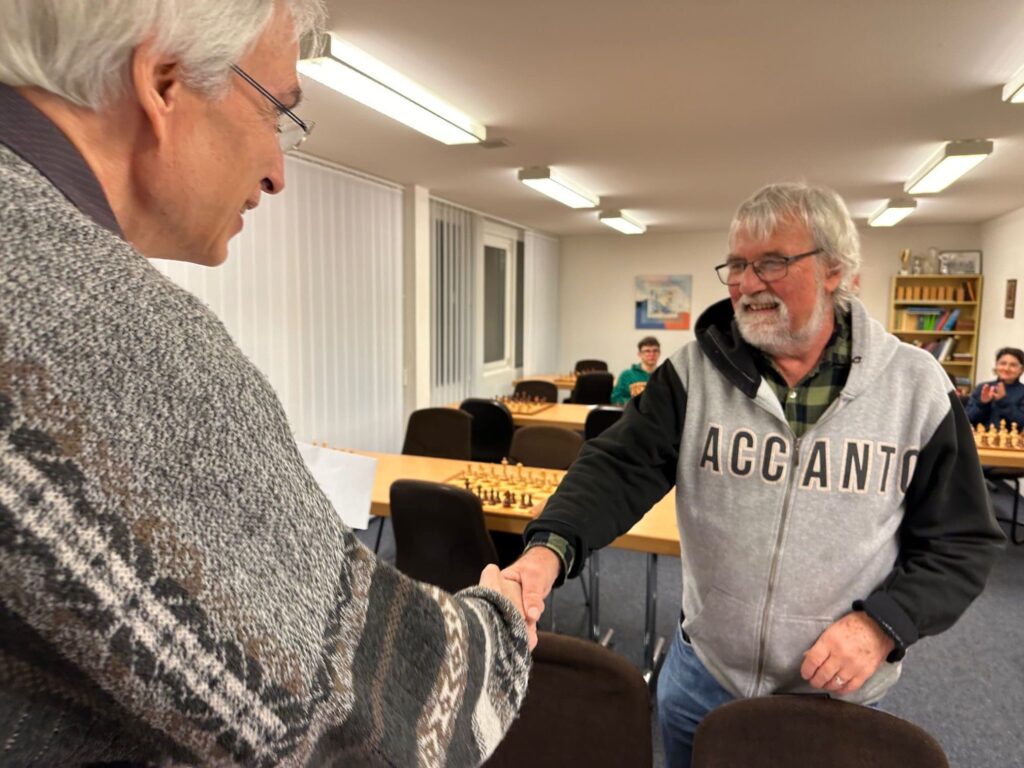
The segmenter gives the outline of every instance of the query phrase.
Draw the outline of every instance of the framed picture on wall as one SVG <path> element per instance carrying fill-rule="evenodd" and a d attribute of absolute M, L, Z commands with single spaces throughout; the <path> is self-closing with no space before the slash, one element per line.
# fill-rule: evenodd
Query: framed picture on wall
<path fill-rule="evenodd" d="M 980 274 L 982 270 L 982 251 L 944 251 L 939 253 L 938 258 L 940 266 L 940 272 L 944 266 L 946 274 Z"/>
<path fill-rule="evenodd" d="M 1012 320 L 1015 316 L 1015 307 L 1017 287 L 1017 279 L 1008 279 L 1006 282 L 1006 289 L 1004 311 L 1004 317 Z"/>
<path fill-rule="evenodd" d="M 690 275 L 635 276 L 635 329 L 657 329 L 688 330 L 690 325 L 691 293 L 692 280 Z"/>

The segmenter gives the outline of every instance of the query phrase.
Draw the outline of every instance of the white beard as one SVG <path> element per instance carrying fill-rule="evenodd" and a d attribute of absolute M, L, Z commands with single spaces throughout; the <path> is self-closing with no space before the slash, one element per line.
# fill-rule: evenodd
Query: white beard
<path fill-rule="evenodd" d="M 829 303 L 823 281 L 818 277 L 815 306 L 811 316 L 801 329 L 791 329 L 788 308 L 778 297 L 768 291 L 764 291 L 748 296 L 741 296 L 736 311 L 737 326 L 743 338 L 750 344 L 771 355 L 797 355 L 806 348 L 808 342 L 818 337 L 824 324 Z M 747 308 L 753 305 L 763 305 L 776 304 L 775 312 L 759 312 Z"/>

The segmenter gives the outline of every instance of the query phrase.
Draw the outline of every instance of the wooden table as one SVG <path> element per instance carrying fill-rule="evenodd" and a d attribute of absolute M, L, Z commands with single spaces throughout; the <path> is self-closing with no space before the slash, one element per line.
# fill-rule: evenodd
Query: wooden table
<path fill-rule="evenodd" d="M 1004 450 L 978 447 L 978 453 L 981 464 L 985 467 L 1013 469 L 1024 469 L 1024 450 Z"/>
<path fill-rule="evenodd" d="M 653 675 L 664 642 L 655 639 L 657 580 L 657 555 L 680 556 L 680 544 L 675 507 L 675 490 L 668 493 L 627 532 L 613 541 L 610 546 L 644 553 L 647 557 L 643 658 L 645 662 L 644 676 L 649 682 Z M 373 452 L 358 452 L 378 459 L 371 501 L 371 513 L 380 516 L 390 516 L 390 486 L 397 479 L 409 479 L 444 482 L 466 468 L 466 461 Z M 509 509 L 498 512 L 484 512 L 487 529 L 520 534 L 538 510 Z M 591 604 L 589 634 L 595 641 L 599 636 L 599 552 L 591 553 L 588 576 Z M 535 469 L 534 471 L 553 472 L 549 470 Z"/>
<path fill-rule="evenodd" d="M 555 403 L 532 415 L 513 413 L 513 423 L 517 426 L 537 425 L 542 426 L 555 426 L 583 432 L 587 415 L 597 406 L 591 405 L 560 403 Z M 461 403 L 449 403 L 446 407 L 458 409 Z"/>
<path fill-rule="evenodd" d="M 527 381 L 536 380 L 550 382 L 560 389 L 571 390 L 575 387 L 577 377 L 573 374 L 536 374 L 538 375 L 525 376 L 513 382 L 514 386 L 522 381 Z"/>

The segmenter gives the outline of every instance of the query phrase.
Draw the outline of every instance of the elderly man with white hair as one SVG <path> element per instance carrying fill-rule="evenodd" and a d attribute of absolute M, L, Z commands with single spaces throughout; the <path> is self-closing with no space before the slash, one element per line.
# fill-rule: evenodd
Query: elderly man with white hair
<path fill-rule="evenodd" d="M 708 711 L 734 698 L 821 691 L 854 703 L 873 704 L 897 681 L 903 656 L 915 641 L 950 627 L 981 590 L 1003 539 L 991 512 L 969 424 L 942 367 L 926 352 L 901 343 L 872 319 L 851 292 L 859 264 L 859 238 L 842 199 L 829 189 L 802 184 L 773 184 L 741 204 L 730 230 L 730 254 L 716 270 L 730 297 L 710 307 L 696 323 L 696 339 L 662 364 L 617 424 L 587 444 L 539 518 L 527 528 L 528 550 L 505 573 L 521 582 L 529 621 L 540 615 L 543 598 L 557 580 L 578 574 L 589 552 L 613 541 L 675 486 L 682 559 L 682 621 L 658 679 L 659 718 L 669 767 L 689 766 L 694 729 Z"/>
<path fill-rule="evenodd" d="M 405 578 L 373 557 L 343 525 L 303 465 L 277 397 L 206 307 L 156 272 L 147 257 L 220 264 L 247 211 L 285 187 L 283 152 L 296 146 L 310 129 L 293 111 L 301 95 L 295 68 L 301 41 L 323 24 L 319 0 L 0 0 L 0 481 L 0 761 L 6 765 L 167 764 L 466 766 L 482 763 L 510 725 L 525 694 L 532 636 L 522 618 L 519 585 L 503 580 L 492 565 L 477 586 L 454 596 Z"/>

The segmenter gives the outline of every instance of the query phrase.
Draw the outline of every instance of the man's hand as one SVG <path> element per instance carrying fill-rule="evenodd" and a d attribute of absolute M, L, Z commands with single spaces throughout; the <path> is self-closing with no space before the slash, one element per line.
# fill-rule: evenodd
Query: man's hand
<path fill-rule="evenodd" d="M 515 563 L 503 570 L 502 576 L 521 585 L 527 625 L 535 633 L 537 624 L 544 610 L 544 602 L 560 572 L 561 560 L 555 552 L 543 546 L 536 546 L 526 551 Z"/>
<path fill-rule="evenodd" d="M 800 675 L 814 687 L 839 695 L 846 695 L 855 692 L 871 677 L 895 646 L 894 642 L 873 619 L 863 612 L 852 612 L 837 620 L 826 629 L 810 649 L 805 652 Z"/>
<path fill-rule="evenodd" d="M 496 565 L 491 564 L 485 567 L 481 574 L 479 586 L 499 592 L 513 603 L 517 610 L 523 615 L 527 626 L 529 651 L 533 650 L 537 643 L 536 622 L 531 623 L 526 617 L 522 597 L 522 591 L 518 583 L 504 577 Z"/>

